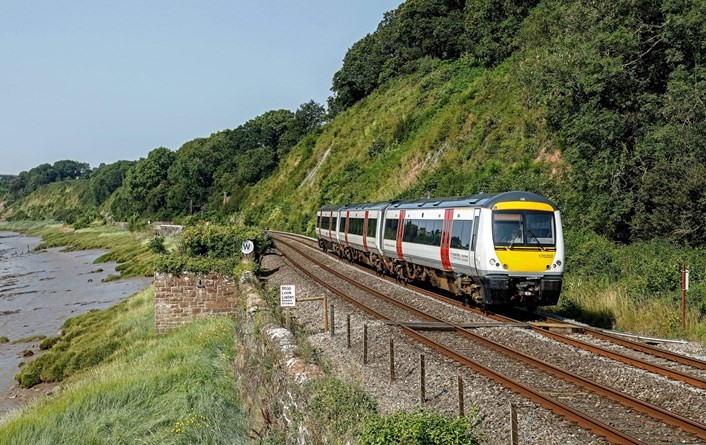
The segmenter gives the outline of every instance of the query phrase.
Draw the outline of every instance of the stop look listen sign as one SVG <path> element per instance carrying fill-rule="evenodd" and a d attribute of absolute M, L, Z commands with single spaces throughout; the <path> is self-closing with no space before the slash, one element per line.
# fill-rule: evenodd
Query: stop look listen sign
<path fill-rule="evenodd" d="M 280 307 L 296 307 L 296 292 L 295 285 L 280 285 Z"/>

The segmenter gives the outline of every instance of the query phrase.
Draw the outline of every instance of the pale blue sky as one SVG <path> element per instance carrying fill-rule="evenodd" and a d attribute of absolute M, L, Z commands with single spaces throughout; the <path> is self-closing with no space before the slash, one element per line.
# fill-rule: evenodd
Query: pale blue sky
<path fill-rule="evenodd" d="M 385 11 L 396 8 L 403 0 L 231 0 L 181 1 L 153 0 L 0 0 L 0 173 L 16 174 L 42 163 L 65 159 L 89 162 L 92 166 L 121 159 L 138 159 L 160 145 L 176 151 L 184 142 L 227 128 L 233 128 L 266 111 L 283 108 L 293 110 L 310 99 L 325 103 L 334 73 L 339 69 L 347 48 L 377 27 Z"/>

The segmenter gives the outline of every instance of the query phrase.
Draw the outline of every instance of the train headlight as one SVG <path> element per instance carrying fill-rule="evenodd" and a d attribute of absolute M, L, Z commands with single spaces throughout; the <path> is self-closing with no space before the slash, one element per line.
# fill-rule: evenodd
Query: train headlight
<path fill-rule="evenodd" d="M 556 263 L 557 266 L 561 266 L 562 264 L 563 263 L 559 260 L 557 260 Z"/>
<path fill-rule="evenodd" d="M 503 264 L 503 269 L 508 269 L 508 265 L 507 264 Z"/>
<path fill-rule="evenodd" d="M 490 261 L 489 262 L 491 266 L 495 266 L 496 262 L 496 260 L 494 259 L 490 259 Z"/>

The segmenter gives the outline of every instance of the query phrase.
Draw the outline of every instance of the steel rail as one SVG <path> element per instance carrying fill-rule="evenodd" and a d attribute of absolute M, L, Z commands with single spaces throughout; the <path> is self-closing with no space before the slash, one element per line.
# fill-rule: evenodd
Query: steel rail
<path fill-rule="evenodd" d="M 529 325 L 528 328 L 544 336 L 571 346 L 575 347 L 651 372 L 689 384 L 702 389 L 706 389 L 706 380 L 689 374 L 635 358 L 620 352 L 614 351 L 557 333 L 552 332 L 537 326 Z M 647 345 L 624 339 L 602 331 L 560 320 L 564 324 L 574 327 L 579 327 L 592 336 L 607 341 L 645 353 L 700 369 L 706 369 L 706 362 L 689 357 L 663 350 Z M 406 285 L 414 290 L 428 296 L 462 308 L 506 323 L 518 323 L 515 319 L 490 312 L 480 310 L 463 304 L 458 301 L 413 285 Z M 302 238 L 309 241 L 315 241 L 314 239 L 301 235 L 282 232 L 277 232 L 278 234 L 292 238 Z M 357 269 L 370 273 L 369 269 L 354 263 Z M 384 277 L 389 281 L 394 282 L 390 277 Z M 543 316 L 547 319 L 554 318 Z M 331 254 L 335 258 L 339 258 Z"/>
<path fill-rule="evenodd" d="M 587 429 L 615 444 L 638 445 L 644 445 L 644 442 L 630 436 L 585 414 L 571 408 L 502 374 L 488 368 L 466 356 L 438 343 L 409 327 L 403 325 L 399 326 L 406 334 L 433 349 L 487 377 L 518 394 Z M 386 321 L 391 321 L 388 317 L 356 300 L 329 284 L 309 270 L 287 257 L 288 261 L 301 272 L 330 291 L 344 299 L 360 309 L 376 318 Z M 279 241 L 292 249 L 297 250 L 285 241 Z M 298 253 L 306 258 L 306 254 Z M 326 266 L 319 263 L 319 265 L 326 268 Z"/>

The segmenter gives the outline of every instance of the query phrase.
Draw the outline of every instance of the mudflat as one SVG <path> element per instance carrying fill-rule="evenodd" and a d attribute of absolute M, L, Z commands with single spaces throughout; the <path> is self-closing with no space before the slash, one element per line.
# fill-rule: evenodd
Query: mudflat
<path fill-rule="evenodd" d="M 93 264 L 94 260 L 106 252 L 101 250 L 63 252 L 59 247 L 35 252 L 34 248 L 40 244 L 41 239 L 10 232 L 0 231 L 0 337 L 7 337 L 11 342 L 0 344 L 0 416 L 10 410 L 20 406 L 33 396 L 51 392 L 51 387 L 41 387 L 34 390 L 22 390 L 17 387 L 14 375 L 19 369 L 20 363 L 28 361 L 40 354 L 38 340 L 12 344 L 16 340 L 42 335 L 48 337 L 58 335 L 64 320 L 92 309 L 104 309 L 149 286 L 152 280 L 148 277 L 124 279 L 103 283 L 102 279 L 115 272 L 116 263 Z"/>

